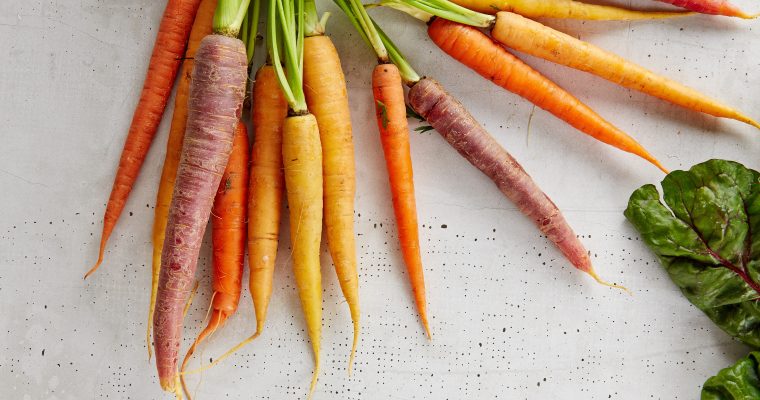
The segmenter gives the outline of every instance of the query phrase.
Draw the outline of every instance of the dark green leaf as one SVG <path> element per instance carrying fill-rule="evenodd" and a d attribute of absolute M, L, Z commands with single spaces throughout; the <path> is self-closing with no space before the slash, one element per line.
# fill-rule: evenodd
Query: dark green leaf
<path fill-rule="evenodd" d="M 407 118 L 414 118 L 421 122 L 425 119 L 417 113 L 411 106 L 407 105 L 406 106 L 406 110 Z"/>
<path fill-rule="evenodd" d="M 749 400 L 760 399 L 760 352 L 753 352 L 741 359 L 735 364 L 722 370 L 716 375 L 708 379 L 704 384 L 701 395 L 701 400 Z"/>
<path fill-rule="evenodd" d="M 430 131 L 434 129 L 432 126 L 428 125 L 422 125 L 424 126 L 420 126 L 414 129 L 414 131 L 421 133 L 424 133 Z"/>
<path fill-rule="evenodd" d="M 760 183 L 760 174 L 737 163 L 723 160 L 711 160 L 693 167 L 688 171 L 673 171 L 662 182 L 664 205 L 655 185 L 645 185 L 632 194 L 624 214 L 639 232 L 644 242 L 658 257 L 673 281 L 690 301 L 704 312 L 720 327 L 729 334 L 750 345 L 760 348 L 760 286 L 757 281 L 760 276 Z"/>

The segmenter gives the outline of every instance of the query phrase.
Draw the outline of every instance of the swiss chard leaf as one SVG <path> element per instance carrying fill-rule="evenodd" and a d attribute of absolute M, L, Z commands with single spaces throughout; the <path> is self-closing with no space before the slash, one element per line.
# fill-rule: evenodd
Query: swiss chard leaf
<path fill-rule="evenodd" d="M 646 185 L 633 192 L 624 215 L 640 233 L 645 243 L 658 257 L 673 281 L 690 301 L 709 316 L 716 324 L 729 334 L 750 345 L 760 348 L 760 286 L 758 282 L 760 277 L 760 174 L 738 163 L 724 160 L 711 160 L 693 167 L 688 171 L 673 171 L 662 182 L 664 205 L 655 185 Z"/>
<path fill-rule="evenodd" d="M 708 379 L 704 384 L 701 395 L 701 400 L 751 400 L 760 398 L 760 352 L 753 352 L 741 359 L 735 364 L 722 370 L 716 375 Z"/>

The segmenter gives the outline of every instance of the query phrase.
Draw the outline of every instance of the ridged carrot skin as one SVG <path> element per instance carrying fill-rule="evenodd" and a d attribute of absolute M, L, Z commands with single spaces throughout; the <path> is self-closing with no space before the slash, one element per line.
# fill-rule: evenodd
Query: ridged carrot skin
<path fill-rule="evenodd" d="M 591 4 L 573 0 L 451 0 L 455 3 L 475 11 L 488 14 L 494 14 L 499 11 L 507 11 L 516 13 L 529 18 L 550 18 L 565 19 L 621 21 L 672 18 L 694 14 L 689 12 L 670 12 L 640 11 L 610 6 Z"/>
<path fill-rule="evenodd" d="M 284 183 L 283 178 L 282 144 L 283 124 L 287 114 L 287 104 L 275 75 L 274 68 L 270 65 L 264 65 L 257 71 L 252 91 L 252 121 L 254 137 L 251 159 L 249 186 L 249 202 L 248 245 L 250 274 L 249 285 L 256 317 L 257 333 L 261 333 L 265 323 L 272 290 L 273 277 L 279 240 L 279 231 Z"/>
<path fill-rule="evenodd" d="M 667 173 L 666 169 L 647 151 L 631 137 L 608 122 L 574 96 L 566 91 L 507 51 L 500 45 L 476 28 L 439 18 L 435 18 L 428 28 L 429 37 L 446 53 L 474 70 L 497 85 L 519 95 L 584 133 L 594 138 L 624 151 L 637 155 L 653 164 Z"/>
<path fill-rule="evenodd" d="M 354 152 L 351 122 L 346 85 L 338 53 L 329 37 L 320 35 L 305 38 L 304 43 L 303 70 L 304 90 L 309 111 L 313 114 L 317 121 L 321 138 L 324 187 L 324 218 L 328 245 L 343 294 L 349 307 L 354 329 L 353 344 L 349 359 L 349 370 L 351 367 L 359 336 L 360 311 L 358 289 L 358 278 L 354 226 L 355 175 Z"/>
<path fill-rule="evenodd" d="M 177 376 L 178 353 L 181 342 L 183 321 L 183 309 L 192 288 L 201 244 L 217 190 L 229 159 L 235 129 L 240 119 L 247 80 L 247 60 L 245 46 L 239 39 L 213 34 L 203 39 L 196 54 L 188 105 L 189 111 L 184 143 L 166 229 L 166 233 L 161 260 L 160 276 L 154 320 L 154 338 L 157 368 L 162 389 L 178 393 Z"/>
<path fill-rule="evenodd" d="M 413 109 L 430 123 L 443 138 L 474 166 L 490 178 L 505 196 L 513 202 L 562 252 L 569 261 L 578 269 L 589 274 L 599 282 L 608 285 L 599 278 L 593 269 L 588 252 L 556 206 L 536 184 L 517 161 L 485 130 L 459 102 L 446 92 L 440 84 L 429 78 L 423 78 L 410 89 L 408 96 L 409 102 Z"/>
<path fill-rule="evenodd" d="M 690 10 L 695 12 L 707 14 L 735 17 L 746 19 L 758 18 L 758 14 L 752 15 L 748 14 L 727 0 L 659 0 L 657 1 L 670 4 Z"/>
<path fill-rule="evenodd" d="M 319 375 L 322 314 L 322 291 L 320 257 L 320 248 L 322 232 L 323 202 L 322 151 L 317 121 L 312 114 L 289 116 L 285 120 L 283 130 L 283 142 L 282 149 L 285 181 L 289 210 L 293 270 L 304 315 L 307 329 L 314 353 L 314 370 L 309 394 L 313 393 Z"/>
<path fill-rule="evenodd" d="M 85 279 L 97 270 L 102 263 L 107 242 L 124 208 L 152 142 L 170 96 L 177 72 L 181 63 L 194 20 L 201 0 L 169 0 L 162 17 L 140 98 L 135 110 L 116 173 L 115 178 L 105 212 L 97 263 L 86 273 Z"/>
<path fill-rule="evenodd" d="M 516 14 L 507 12 L 499 12 L 491 33 L 492 37 L 501 43 L 513 49 L 563 65 L 596 75 L 624 87 L 642 92 L 688 109 L 720 117 L 734 119 L 760 128 L 760 124 L 742 113 L 682 84 L 654 73 L 615 54 Z"/>
<path fill-rule="evenodd" d="M 199 344 L 218 329 L 236 312 L 240 300 L 247 231 L 247 221 L 249 150 L 248 132 L 244 123 L 239 122 L 235 131 L 229 160 L 217 190 L 211 215 L 212 237 L 212 260 L 213 264 L 212 281 L 213 294 L 210 307 L 211 311 L 208 324 L 200 333 L 186 354 L 180 370 L 184 371 L 189 360 Z M 183 389 L 187 392 L 184 377 L 180 376 Z"/>
<path fill-rule="evenodd" d="M 400 247 L 414 295 L 415 301 L 420 318 L 427 335 L 431 337 L 428 320 L 425 290 L 424 272 L 420 251 L 418 225 L 409 134 L 403 85 L 399 70 L 394 64 L 380 64 L 373 70 L 372 83 L 377 122 L 389 177 L 393 208 L 398 229 Z"/>
<path fill-rule="evenodd" d="M 194 65 L 194 57 L 202 39 L 207 35 L 212 33 L 212 22 L 217 0 L 202 0 L 193 25 L 179 76 L 173 114 L 169 132 L 165 157 L 157 195 L 154 217 L 153 233 L 152 282 L 146 337 L 147 346 L 150 359 L 152 352 L 150 337 L 160 270 L 161 255 L 170 204 L 173 192 L 185 132 L 188 111 L 187 106 L 192 73 Z"/>

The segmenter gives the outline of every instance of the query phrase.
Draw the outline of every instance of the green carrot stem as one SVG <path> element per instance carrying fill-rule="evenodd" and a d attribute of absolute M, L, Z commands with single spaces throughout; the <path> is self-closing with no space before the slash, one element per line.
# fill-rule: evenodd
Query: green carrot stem
<path fill-rule="evenodd" d="M 219 0 L 213 19 L 213 31 L 218 34 L 233 37 L 238 37 L 240 32 L 241 26 L 248 10 L 250 0 Z"/>

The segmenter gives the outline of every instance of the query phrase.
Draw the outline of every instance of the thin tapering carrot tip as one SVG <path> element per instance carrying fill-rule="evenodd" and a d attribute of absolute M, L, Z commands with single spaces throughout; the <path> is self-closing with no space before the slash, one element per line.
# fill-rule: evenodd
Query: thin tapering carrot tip
<path fill-rule="evenodd" d="M 588 274 L 599 284 L 613 288 L 624 290 L 626 292 L 630 295 L 634 294 L 627 288 L 621 285 L 610 283 L 601 279 L 593 269 L 589 269 L 588 271 L 584 271 Z"/>
<path fill-rule="evenodd" d="M 309 392 L 307 396 L 307 400 L 311 400 L 315 391 L 319 373 L 319 359 L 317 358 L 315 362 L 315 367 L 313 373 L 311 382 Z"/>
<path fill-rule="evenodd" d="M 176 392 L 177 390 L 176 379 L 172 378 L 160 378 L 160 383 L 161 387 L 164 391 L 171 392 Z"/>
<path fill-rule="evenodd" d="M 349 378 L 352 374 L 353 368 L 356 351 L 358 344 L 359 335 L 360 329 L 358 321 L 354 321 L 353 328 L 354 326 L 353 341 L 351 352 L 349 357 L 348 374 Z"/>
<path fill-rule="evenodd" d="M 101 253 L 95 265 L 89 270 L 85 274 L 83 279 L 85 279 L 85 280 L 96 271 L 97 271 L 101 264 L 102 264 L 103 258 L 103 254 Z"/>
<path fill-rule="evenodd" d="M 148 350 L 148 363 L 153 357 L 153 346 L 151 346 L 150 340 L 150 336 L 151 326 L 153 326 L 153 321 L 150 321 L 154 318 L 148 318 L 148 328 L 145 333 L 145 343 L 147 344 Z"/>
<path fill-rule="evenodd" d="M 431 341 L 432 341 L 432 333 L 430 329 L 428 321 L 426 315 L 421 317 L 423 326 L 428 340 Z"/>
<path fill-rule="evenodd" d="M 656 159 L 652 159 L 651 162 L 659 169 L 667 175 L 671 172 L 666 168 L 657 160 Z"/>
<path fill-rule="evenodd" d="M 760 17 L 760 13 L 756 14 L 749 14 L 743 11 L 739 10 L 732 14 L 732 16 L 733 16 L 744 19 L 755 19 L 759 17 Z"/>

